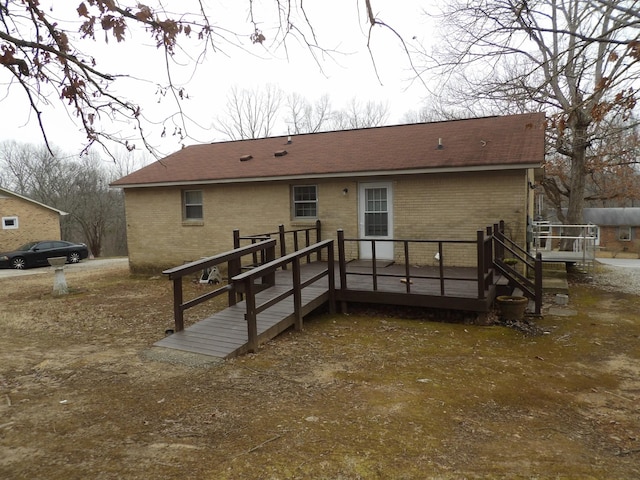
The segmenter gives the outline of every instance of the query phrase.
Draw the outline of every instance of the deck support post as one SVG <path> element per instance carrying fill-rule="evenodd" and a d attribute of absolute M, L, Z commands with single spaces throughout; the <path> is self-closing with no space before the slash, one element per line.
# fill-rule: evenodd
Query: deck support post
<path fill-rule="evenodd" d="M 332 316 L 336 313 L 336 309 L 335 280 L 335 267 L 334 250 L 334 246 L 333 241 L 328 247 L 327 255 L 328 269 L 328 280 L 329 302 L 329 312 Z"/>
<path fill-rule="evenodd" d="M 173 281 L 174 310 L 174 316 L 175 332 L 178 332 L 184 330 L 184 321 L 182 305 L 183 301 L 182 277 L 176 277 Z"/>
<path fill-rule="evenodd" d="M 278 228 L 279 241 L 280 245 L 280 256 L 283 257 L 286 255 L 286 245 L 285 226 L 281 223 Z M 286 270 L 287 269 L 287 265 L 283 265 L 281 269 Z"/>
<path fill-rule="evenodd" d="M 338 229 L 337 233 L 338 247 L 338 263 L 340 283 L 340 290 L 343 291 L 347 289 L 346 261 L 345 244 L 344 230 Z M 341 301 L 341 312 L 345 315 L 348 311 L 347 301 Z"/>
<path fill-rule="evenodd" d="M 543 290 L 542 280 L 543 274 L 542 254 L 538 252 L 535 258 L 535 315 L 541 315 L 542 298 Z"/>
<path fill-rule="evenodd" d="M 257 324 L 257 317 L 255 299 L 255 294 L 253 282 L 250 278 L 244 282 L 246 295 L 246 312 L 245 317 L 247 324 L 248 341 L 247 343 L 249 352 L 254 354 L 257 350 L 258 343 Z"/>
<path fill-rule="evenodd" d="M 478 299 L 485 299 L 485 266 L 486 258 L 485 260 L 484 232 L 481 230 L 477 230 L 477 275 Z"/>
<path fill-rule="evenodd" d="M 301 288 L 300 261 L 301 260 L 297 257 L 292 260 L 293 288 L 293 293 L 294 313 L 295 317 L 294 322 L 294 326 L 295 330 L 299 331 L 303 329 L 302 305 Z"/>
<path fill-rule="evenodd" d="M 322 235 L 321 234 L 321 222 L 318 218 L 315 225 L 316 231 L 316 243 L 320 243 Z M 321 251 L 317 251 L 317 261 L 322 261 L 322 256 Z"/>

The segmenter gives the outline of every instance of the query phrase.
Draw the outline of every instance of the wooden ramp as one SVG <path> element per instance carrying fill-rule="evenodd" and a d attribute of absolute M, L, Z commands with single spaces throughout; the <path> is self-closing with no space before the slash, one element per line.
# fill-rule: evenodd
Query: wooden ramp
<path fill-rule="evenodd" d="M 244 300 L 195 324 L 186 328 L 182 331 L 174 333 L 155 343 L 154 346 L 168 348 L 226 359 L 238 356 L 248 352 L 248 332 L 245 318 L 246 306 Z M 257 315 L 257 322 L 259 343 L 265 343 L 295 324 L 295 319 L 293 298 L 289 297 L 262 312 Z M 302 312 L 306 315 L 326 302 L 329 297 L 328 287 L 312 286 L 302 289 Z M 290 285 L 276 285 L 261 292 L 256 295 L 257 302 L 266 301 L 285 292 L 290 289 Z"/>

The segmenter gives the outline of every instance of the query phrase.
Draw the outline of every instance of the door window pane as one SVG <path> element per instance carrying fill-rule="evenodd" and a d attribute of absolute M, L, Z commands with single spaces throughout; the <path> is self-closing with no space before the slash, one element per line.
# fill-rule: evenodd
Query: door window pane
<path fill-rule="evenodd" d="M 365 236 L 388 236 L 388 215 L 387 192 L 387 188 L 373 188 L 369 189 L 365 189 L 366 206 L 365 207 Z"/>

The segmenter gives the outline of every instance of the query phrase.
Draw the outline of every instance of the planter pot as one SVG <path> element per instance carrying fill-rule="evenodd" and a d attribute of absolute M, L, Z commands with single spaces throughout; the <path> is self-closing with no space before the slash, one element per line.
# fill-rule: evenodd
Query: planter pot
<path fill-rule="evenodd" d="M 505 295 L 496 297 L 496 302 L 499 309 L 499 315 L 503 320 L 510 321 L 518 321 L 522 320 L 529 300 L 525 297 L 517 296 L 509 296 Z"/>

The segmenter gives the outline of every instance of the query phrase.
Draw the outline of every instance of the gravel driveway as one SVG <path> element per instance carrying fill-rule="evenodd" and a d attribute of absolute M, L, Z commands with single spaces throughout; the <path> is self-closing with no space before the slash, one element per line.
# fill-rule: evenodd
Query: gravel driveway
<path fill-rule="evenodd" d="M 634 294 L 640 294 L 640 259 L 610 259 L 598 259 L 599 266 L 593 276 L 593 283 L 607 289 Z"/>

